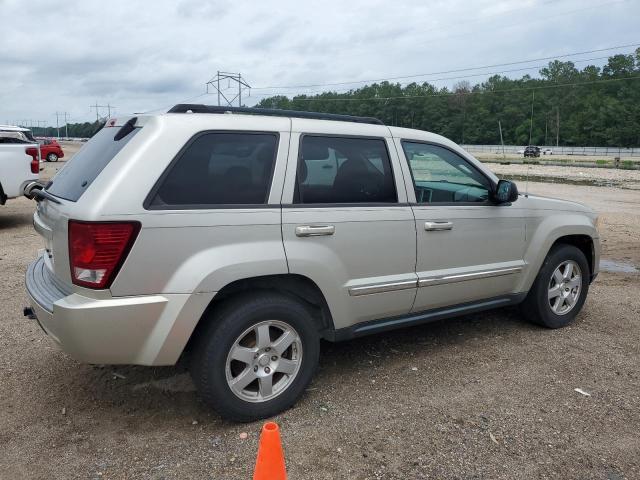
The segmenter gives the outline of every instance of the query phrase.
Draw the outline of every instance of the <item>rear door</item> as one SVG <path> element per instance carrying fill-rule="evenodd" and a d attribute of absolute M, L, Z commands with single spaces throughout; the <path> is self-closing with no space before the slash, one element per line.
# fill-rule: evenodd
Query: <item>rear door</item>
<path fill-rule="evenodd" d="M 292 119 L 292 133 L 283 200 L 282 220 L 283 238 L 290 272 L 306 276 L 318 284 L 328 302 L 336 328 L 344 328 L 360 322 L 409 313 L 414 299 L 416 288 L 415 261 L 415 229 L 412 211 L 407 203 L 406 192 L 397 157 L 387 128 L 380 126 L 358 126 L 346 123 L 320 122 Z"/>

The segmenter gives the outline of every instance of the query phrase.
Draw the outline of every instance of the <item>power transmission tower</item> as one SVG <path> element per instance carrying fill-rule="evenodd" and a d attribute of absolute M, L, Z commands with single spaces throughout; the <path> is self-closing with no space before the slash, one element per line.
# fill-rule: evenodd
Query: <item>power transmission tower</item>
<path fill-rule="evenodd" d="M 212 90 L 217 92 L 217 101 L 219 106 L 221 103 L 221 97 L 225 100 L 228 106 L 233 106 L 233 102 L 237 99 L 239 108 L 242 106 L 242 92 L 247 89 L 251 88 L 249 84 L 243 79 L 241 73 L 231 73 L 218 71 L 215 77 L 206 83 L 206 94 L 210 93 L 210 85 Z M 237 84 L 237 92 L 233 98 L 229 99 L 224 93 L 224 91 L 229 90 L 232 82 Z M 220 82 L 226 80 L 227 80 L 228 87 L 227 89 L 221 88 Z"/>
<path fill-rule="evenodd" d="M 98 105 L 96 101 L 96 104 L 90 106 L 90 109 L 95 109 L 96 113 L 96 122 L 99 122 L 100 120 L 99 112 L 99 108 L 104 108 L 108 109 L 108 113 L 107 118 L 111 118 L 111 110 L 117 108 L 114 106 L 109 105 L 111 104 L 103 105 Z"/>

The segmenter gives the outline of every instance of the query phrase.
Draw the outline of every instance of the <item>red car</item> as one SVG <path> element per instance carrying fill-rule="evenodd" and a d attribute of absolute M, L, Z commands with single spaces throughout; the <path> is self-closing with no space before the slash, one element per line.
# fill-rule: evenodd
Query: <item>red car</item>
<path fill-rule="evenodd" d="M 55 139 L 45 139 L 43 140 L 39 140 L 40 145 L 41 157 L 44 160 L 51 162 L 57 162 L 59 158 L 64 158 L 64 153 L 61 147 Z"/>

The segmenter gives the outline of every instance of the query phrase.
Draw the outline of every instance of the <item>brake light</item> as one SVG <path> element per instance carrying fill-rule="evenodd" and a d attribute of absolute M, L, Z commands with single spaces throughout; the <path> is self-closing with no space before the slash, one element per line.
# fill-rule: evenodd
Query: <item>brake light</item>
<path fill-rule="evenodd" d="M 31 173 L 35 173 L 33 174 L 39 173 L 40 170 L 39 165 L 39 155 L 38 148 L 34 147 L 29 147 L 25 149 L 26 154 L 32 157 L 32 159 L 30 163 Z"/>
<path fill-rule="evenodd" d="M 140 222 L 85 222 L 70 220 L 68 226 L 69 254 L 72 282 L 77 285 L 95 289 L 109 288 L 112 282 L 126 258 L 135 240 L 140 229 Z"/>

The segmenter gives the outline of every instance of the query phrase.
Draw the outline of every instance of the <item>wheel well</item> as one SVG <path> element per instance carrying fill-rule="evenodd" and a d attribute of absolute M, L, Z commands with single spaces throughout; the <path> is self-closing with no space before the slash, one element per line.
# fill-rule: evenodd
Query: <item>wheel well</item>
<path fill-rule="evenodd" d="M 317 325 L 320 337 L 327 339 L 333 339 L 334 331 L 334 323 L 327 303 L 319 287 L 310 279 L 300 275 L 288 274 L 255 277 L 238 280 L 223 287 L 214 297 L 201 317 L 189 340 L 187 347 L 188 348 L 206 325 L 206 319 L 210 312 L 224 302 L 228 301 L 237 296 L 249 292 L 256 293 L 262 291 L 279 292 L 303 302 L 308 308 Z"/>
<path fill-rule="evenodd" d="M 595 255 L 594 254 L 594 247 L 592 238 L 587 235 L 569 235 L 558 238 L 554 243 L 552 247 L 558 244 L 566 244 L 574 246 L 581 250 L 587 259 L 591 275 L 593 274 L 595 265 L 593 264 Z"/>

